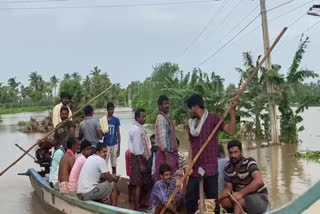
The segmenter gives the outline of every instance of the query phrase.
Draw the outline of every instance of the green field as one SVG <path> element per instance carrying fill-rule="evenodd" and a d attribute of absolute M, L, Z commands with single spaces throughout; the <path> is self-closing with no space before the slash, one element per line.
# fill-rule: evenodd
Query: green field
<path fill-rule="evenodd" d="M 48 110 L 52 108 L 51 106 L 34 106 L 32 107 L 26 107 L 10 108 L 0 108 L 0 114 L 12 114 L 26 112 L 38 112 Z"/>

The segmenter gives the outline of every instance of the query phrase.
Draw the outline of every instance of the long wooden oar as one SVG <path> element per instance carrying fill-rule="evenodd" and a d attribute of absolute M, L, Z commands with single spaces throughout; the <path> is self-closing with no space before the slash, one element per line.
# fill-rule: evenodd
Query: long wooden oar
<path fill-rule="evenodd" d="M 17 144 L 14 145 L 19 148 L 21 151 L 26 152 L 26 150 L 22 148 L 22 147 Z M 37 161 L 37 160 L 34 156 L 29 153 L 26 154 L 33 159 L 35 160 L 33 161 Z"/>
<path fill-rule="evenodd" d="M 78 109 L 75 113 L 73 113 L 71 117 L 64 121 L 59 123 L 56 127 L 44 136 L 40 141 L 41 141 L 47 138 L 52 134 L 59 128 L 61 127 L 61 125 L 68 121 L 80 112 L 86 106 L 105 93 L 112 88 L 112 85 L 106 89 L 90 100 L 84 105 Z M 1 176 L 8 170 L 13 166 L 19 161 L 28 153 L 36 146 L 38 145 L 38 142 L 34 144 L 27 150 L 16 160 L 0 173 L 0 177 Z"/>
<path fill-rule="evenodd" d="M 176 188 L 171 195 L 168 201 L 161 211 L 160 214 L 164 214 L 167 209 L 170 205 L 181 187 L 182 184 L 187 178 L 191 174 L 192 168 L 202 153 L 213 137 L 216 133 L 220 126 L 228 115 L 232 105 L 230 103 L 227 108 L 223 116 L 220 120 L 203 145 L 193 159 L 191 163 L 191 166 L 188 168 L 186 173 L 180 181 Z M 287 29 L 287 27 L 285 27 L 281 32 L 273 43 L 271 47 L 252 73 L 247 80 L 240 88 L 237 93 L 235 97 L 235 99 L 239 99 L 241 94 L 244 92 L 247 86 L 255 75 L 256 75 L 259 70 L 268 57 L 283 35 Z"/>

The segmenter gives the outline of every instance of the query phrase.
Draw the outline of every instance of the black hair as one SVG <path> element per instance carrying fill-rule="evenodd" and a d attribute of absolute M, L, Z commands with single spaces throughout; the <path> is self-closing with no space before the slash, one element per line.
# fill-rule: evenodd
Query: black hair
<path fill-rule="evenodd" d="M 240 141 L 234 140 L 230 140 L 232 141 L 229 141 L 227 146 L 228 150 L 233 147 L 238 147 L 241 152 L 242 150 L 242 143 Z"/>
<path fill-rule="evenodd" d="M 115 106 L 112 102 L 108 102 L 107 105 L 107 110 L 109 110 L 111 108 L 115 108 Z"/>
<path fill-rule="evenodd" d="M 192 94 L 190 97 L 185 100 L 185 103 L 189 109 L 190 109 L 195 106 L 199 106 L 200 108 L 204 109 L 204 102 L 202 96 L 198 94 Z"/>
<path fill-rule="evenodd" d="M 69 114 L 69 108 L 65 106 L 61 106 L 60 111 L 60 113 L 64 111 L 67 111 Z"/>
<path fill-rule="evenodd" d="M 150 141 L 153 139 L 155 139 L 155 134 L 152 134 L 150 137 Z"/>
<path fill-rule="evenodd" d="M 177 145 L 180 145 L 180 141 L 176 136 L 176 139 Z"/>
<path fill-rule="evenodd" d="M 89 141 L 85 140 L 81 142 L 81 151 L 80 149 L 81 152 L 85 150 L 86 148 L 91 147 L 91 143 Z"/>
<path fill-rule="evenodd" d="M 106 144 L 102 143 L 97 143 L 96 148 L 96 152 L 99 152 L 103 150 L 103 148 L 107 148 Z"/>
<path fill-rule="evenodd" d="M 85 105 L 84 112 L 85 116 L 91 116 L 93 112 L 93 107 L 91 105 L 87 105 L 86 107 Z"/>
<path fill-rule="evenodd" d="M 159 174 L 162 175 L 166 172 L 170 171 L 171 173 L 172 171 L 172 170 L 170 166 L 168 164 L 164 163 L 165 164 L 161 164 L 159 170 Z"/>
<path fill-rule="evenodd" d="M 158 101 L 157 99 L 158 106 L 162 105 L 164 101 L 169 101 L 169 98 L 165 95 L 161 95 L 158 97 Z"/>
<path fill-rule="evenodd" d="M 66 136 L 66 140 L 65 138 L 66 142 L 65 140 L 68 149 L 70 149 L 77 143 L 77 139 L 74 137 L 70 136 Z"/>
<path fill-rule="evenodd" d="M 71 99 L 72 97 L 69 93 L 65 92 L 61 92 L 60 96 L 61 100 L 64 98 Z"/>
<path fill-rule="evenodd" d="M 217 152 L 217 157 L 219 158 L 221 158 L 225 157 L 225 153 L 223 145 L 219 143 L 218 145 Z"/>
<path fill-rule="evenodd" d="M 145 112 L 145 109 L 141 108 L 137 108 L 135 111 L 135 120 L 136 120 L 140 117 L 141 113 L 141 112 Z"/>

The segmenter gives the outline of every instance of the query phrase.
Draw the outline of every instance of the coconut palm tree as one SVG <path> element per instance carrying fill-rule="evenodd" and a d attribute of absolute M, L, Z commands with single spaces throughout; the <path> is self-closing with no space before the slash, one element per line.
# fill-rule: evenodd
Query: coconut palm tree
<path fill-rule="evenodd" d="M 54 74 L 50 79 L 51 86 L 54 91 L 54 95 L 56 98 L 57 94 L 57 88 L 59 81 L 59 80 Z"/>
<path fill-rule="evenodd" d="M 65 73 L 64 76 L 64 80 L 70 79 L 71 77 L 69 73 Z"/>
<path fill-rule="evenodd" d="M 97 76 L 101 74 L 101 72 L 102 72 L 100 68 L 97 67 L 99 66 L 94 66 L 93 70 L 90 70 L 90 74 L 93 76 Z"/>
<path fill-rule="evenodd" d="M 81 81 L 81 75 L 77 72 L 75 72 L 71 74 L 71 77 L 80 81 Z"/>

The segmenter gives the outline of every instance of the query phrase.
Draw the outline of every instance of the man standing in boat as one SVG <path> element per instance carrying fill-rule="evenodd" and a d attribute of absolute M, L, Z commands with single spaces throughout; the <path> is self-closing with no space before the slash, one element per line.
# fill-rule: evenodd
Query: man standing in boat
<path fill-rule="evenodd" d="M 116 184 L 119 180 L 119 176 L 114 176 L 109 173 L 107 164 L 105 160 L 107 156 L 107 147 L 102 143 L 98 143 L 96 147 L 96 153 L 87 158 L 81 170 L 78 182 L 77 193 L 78 197 L 82 200 L 93 200 L 101 202 L 105 204 L 109 198 L 112 206 L 117 206 L 118 194 L 117 186 Z M 103 182 L 100 181 L 102 177 Z"/>
<path fill-rule="evenodd" d="M 67 145 L 67 149 L 62 158 L 59 165 L 58 179 L 59 181 L 59 190 L 61 193 L 68 194 L 72 192 L 69 189 L 69 179 L 70 173 L 75 162 L 75 155 L 78 150 L 79 152 L 80 146 L 80 142 L 74 137 L 68 136 L 66 140 Z"/>
<path fill-rule="evenodd" d="M 108 151 L 108 155 L 106 161 L 108 162 L 110 158 L 110 160 L 112 168 L 112 173 L 116 175 L 117 159 L 120 155 L 120 146 L 121 142 L 120 127 L 120 121 L 118 117 L 113 116 L 115 107 L 113 103 L 109 102 L 107 105 L 107 112 L 108 132 L 104 134 L 104 138 L 103 141 L 106 146 L 107 144 Z"/>
<path fill-rule="evenodd" d="M 80 123 L 79 130 L 79 139 L 82 140 L 83 138 L 91 143 L 92 147 L 94 147 L 95 148 L 97 144 L 102 139 L 103 135 L 102 130 L 101 131 L 99 120 L 93 117 L 93 115 L 94 111 L 92 106 L 88 105 L 84 108 L 85 119 Z"/>
<path fill-rule="evenodd" d="M 158 99 L 158 108 L 159 110 L 156 121 L 156 126 L 155 135 L 156 143 L 159 149 L 157 150 L 155 160 L 155 174 L 154 179 L 157 180 L 160 178 L 159 173 L 159 169 L 161 165 L 165 163 L 169 165 L 174 173 L 179 169 L 179 160 L 178 155 L 177 142 L 175 133 L 175 129 L 173 123 L 169 120 L 168 116 L 169 110 L 169 100 L 167 96 L 161 95 Z"/>
<path fill-rule="evenodd" d="M 65 107 L 69 109 L 68 117 L 70 117 L 72 116 L 72 112 L 69 106 L 68 106 L 70 102 L 71 98 L 71 94 L 70 96 L 67 92 L 61 92 L 61 103 L 57 104 L 53 109 L 52 114 L 52 118 L 53 128 L 55 128 L 59 123 L 63 121 L 60 114 L 61 107 Z"/>
<path fill-rule="evenodd" d="M 148 195 L 148 192 L 142 191 L 151 188 L 151 173 L 148 167 L 148 161 L 147 161 L 150 156 L 150 145 L 149 139 L 144 129 L 143 125 L 146 117 L 144 109 L 138 108 L 135 112 L 135 120 L 133 125 L 129 132 L 129 136 L 128 147 L 131 153 L 130 160 L 131 171 L 130 180 L 130 185 L 134 186 L 133 193 L 133 197 L 134 209 L 136 210 L 140 207 L 144 206 L 143 202 L 144 202 Z M 138 201 L 140 203 L 138 206 Z"/>
<path fill-rule="evenodd" d="M 269 205 L 268 192 L 266 187 L 261 177 L 257 163 L 253 158 L 249 157 L 248 158 L 243 156 L 242 143 L 238 141 L 234 140 L 228 143 L 228 148 L 230 161 L 226 164 L 225 171 L 225 187 L 219 195 L 219 200 L 222 206 L 226 209 L 233 209 L 234 214 L 241 214 L 243 209 L 248 213 L 256 214 L 265 213 Z M 239 204 L 241 207 L 240 209 Z"/>
<path fill-rule="evenodd" d="M 69 134 L 73 136 L 74 136 L 74 130 L 70 130 L 67 126 L 66 124 L 65 124 L 61 126 L 56 130 L 55 131 L 54 136 L 53 138 L 45 139 L 43 140 L 38 142 L 40 147 L 45 148 L 57 147 L 62 141 L 65 136 Z M 69 113 L 69 108 L 64 106 L 63 105 L 60 109 L 60 115 L 61 121 L 65 121 L 68 119 Z M 70 132 L 68 131 L 72 131 L 72 133 Z M 73 122 L 72 124 L 74 124 Z"/>
<path fill-rule="evenodd" d="M 192 168 L 192 173 L 188 180 L 186 196 L 186 203 L 187 213 L 195 213 L 198 208 L 199 192 L 199 185 L 200 177 L 198 171 L 199 167 L 205 170 L 204 183 L 204 189 L 207 199 L 218 199 L 218 164 L 217 155 L 218 137 L 219 131 L 213 137 Z M 192 94 L 185 102 L 189 110 L 189 114 L 191 118 L 189 121 L 189 137 L 190 145 L 189 149 L 188 168 L 190 169 L 192 159 L 193 159 L 216 126 L 220 122 L 220 117 L 213 113 L 209 113 L 205 108 L 203 98 L 197 94 Z M 229 124 L 222 123 L 218 130 L 226 133 L 232 135 L 235 129 L 236 117 L 235 119 L 236 108 L 238 101 L 233 99 L 231 113 L 231 120 Z M 216 206 L 216 213 L 219 212 L 219 206 Z"/>

